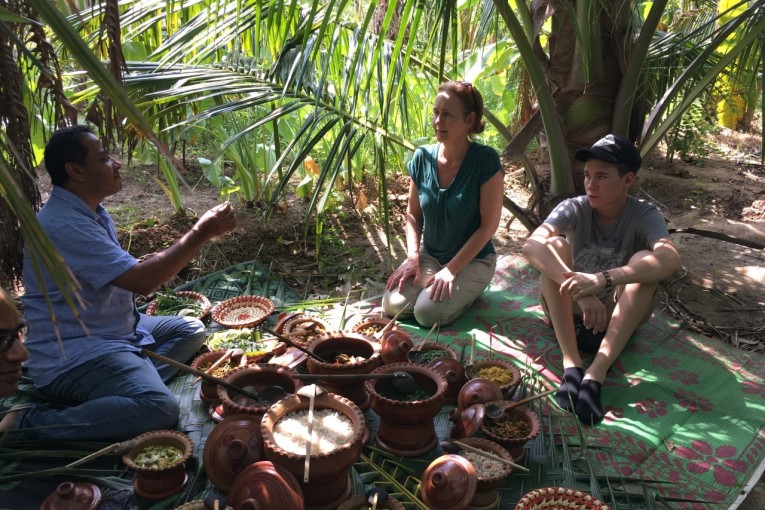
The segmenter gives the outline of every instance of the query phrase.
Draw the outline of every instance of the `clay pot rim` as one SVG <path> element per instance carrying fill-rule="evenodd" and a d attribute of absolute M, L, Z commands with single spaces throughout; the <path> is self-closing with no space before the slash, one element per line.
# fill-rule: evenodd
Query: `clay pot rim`
<path fill-rule="evenodd" d="M 317 355 L 316 348 L 319 344 L 329 340 L 341 339 L 345 339 L 364 342 L 370 346 L 372 350 L 372 355 L 360 363 L 356 363 L 348 365 L 335 365 L 331 363 L 324 363 L 309 357 L 307 362 L 310 373 L 312 365 L 326 369 L 336 371 L 364 369 L 370 365 L 376 363 L 380 357 L 382 347 L 377 341 L 367 335 L 341 330 L 335 330 L 326 332 L 316 336 L 306 345 L 306 349 Z"/>
<path fill-rule="evenodd" d="M 436 392 L 430 397 L 426 399 L 417 401 L 401 401 L 390 399 L 379 394 L 376 390 L 376 386 L 378 379 L 369 379 L 365 381 L 365 388 L 370 395 L 389 405 L 402 406 L 419 406 L 433 403 L 439 399 L 443 399 L 443 395 L 447 389 L 448 383 L 443 375 L 433 369 L 429 368 L 425 365 L 406 362 L 401 362 L 382 365 L 370 373 L 375 374 L 385 374 L 398 371 L 403 371 L 411 374 L 416 373 L 429 376 L 437 385 Z"/>
<path fill-rule="evenodd" d="M 136 472 L 159 473 L 176 469 L 190 459 L 193 454 L 194 446 L 193 442 L 190 437 L 181 432 L 172 430 L 156 430 L 143 433 L 135 438 L 135 446 L 126 454 L 121 457 L 125 464 Z M 163 467 L 143 467 L 136 464 L 132 460 L 131 455 L 135 450 L 135 456 L 142 451 L 141 447 L 148 441 L 155 438 L 174 439 L 179 441 L 184 445 L 182 458 L 170 465 Z M 176 444 L 168 444 L 171 446 L 176 446 Z"/>
<path fill-rule="evenodd" d="M 530 426 L 530 431 L 528 435 L 522 438 L 510 438 L 497 435 L 490 431 L 486 425 L 487 420 L 484 420 L 479 429 L 486 434 L 492 441 L 500 443 L 503 442 L 511 444 L 520 444 L 525 443 L 535 438 L 541 432 L 541 423 L 538 414 L 527 406 L 523 405 L 504 411 L 512 415 L 516 415 L 520 414 Z"/>
<path fill-rule="evenodd" d="M 296 372 L 291 368 L 280 365 L 265 363 L 257 363 L 259 364 L 247 365 L 234 369 L 223 379 L 231 384 L 231 378 L 245 371 L 250 371 L 254 373 L 277 374 L 289 378 L 292 382 L 296 391 L 303 386 L 302 381 L 291 377 Z M 229 390 L 221 385 L 217 385 L 217 394 L 220 401 L 235 410 L 232 414 L 261 414 L 270 407 L 260 405 L 256 405 L 244 406 L 233 401 L 229 394 Z"/>
<path fill-rule="evenodd" d="M 230 329 L 252 328 L 262 323 L 274 312 L 275 308 L 274 302 L 264 296 L 254 295 L 243 295 L 227 299 L 217 304 L 211 311 L 211 316 L 214 321 L 223 326 Z M 243 306 L 259 308 L 264 314 L 252 320 L 252 318 L 238 322 L 229 322 L 222 317 L 223 313 Z"/>
<path fill-rule="evenodd" d="M 182 297 L 194 298 L 202 309 L 199 314 L 192 316 L 200 319 L 206 316 L 210 311 L 212 307 L 211 301 L 204 294 L 194 291 L 182 290 L 180 291 L 174 291 L 177 296 Z M 148 305 L 144 313 L 150 316 L 154 316 L 158 307 L 158 301 L 155 297 Z"/>
<path fill-rule="evenodd" d="M 519 385 L 521 381 L 521 374 L 519 369 L 513 364 L 504 360 L 496 359 L 487 359 L 483 360 L 477 361 L 471 366 L 477 375 L 477 370 L 484 367 L 497 366 L 504 368 L 512 372 L 513 378 L 511 382 L 503 385 L 498 385 L 503 392 L 505 392 L 510 389 Z M 477 376 L 469 378 L 470 380 L 479 378 L 481 377 Z"/>
<path fill-rule="evenodd" d="M 487 450 L 495 455 L 512 462 L 514 460 L 512 456 L 503 446 L 496 442 L 486 438 L 468 437 L 459 439 L 459 441 L 469 445 L 480 449 Z M 505 473 L 491 477 L 487 477 L 483 478 L 478 475 L 478 470 L 476 470 L 476 475 L 479 483 L 493 483 L 501 481 L 508 477 L 512 472 L 512 466 L 503 465 L 506 469 Z"/>
<path fill-rule="evenodd" d="M 420 345 L 418 350 L 425 352 L 427 351 L 440 349 L 445 351 L 449 353 L 449 356 L 442 356 L 445 357 L 450 357 L 454 359 L 459 360 L 459 356 L 455 350 L 451 346 L 439 343 L 431 342 L 432 341 L 427 341 Z"/>
<path fill-rule="evenodd" d="M 371 336 L 361 332 L 360 330 L 372 324 L 378 324 L 384 327 L 391 322 L 390 318 L 376 316 L 371 316 L 373 317 L 368 317 L 361 320 L 351 327 L 350 331 L 355 333 L 362 334 L 367 336 Z M 397 324 L 395 324 L 389 328 L 389 331 L 398 330 L 400 329 Z"/>
<path fill-rule="evenodd" d="M 366 427 L 365 417 L 360 408 L 349 399 L 334 393 L 327 393 L 321 398 L 316 398 L 314 410 L 330 409 L 339 412 L 349 418 L 353 426 L 354 420 L 345 413 L 329 406 L 321 407 L 323 398 L 331 399 L 343 405 L 355 416 L 358 429 L 346 443 L 327 453 L 311 453 L 311 460 L 318 459 L 328 459 L 342 454 L 356 447 L 356 442 L 360 443 Z M 271 430 L 279 420 L 274 419 L 276 403 L 264 415 L 261 421 L 261 434 L 266 452 L 270 449 L 280 456 L 292 459 L 305 459 L 305 454 L 300 455 L 290 452 L 279 446 L 274 439 L 272 431 L 268 430 L 267 424 L 271 423 Z M 302 404 L 286 413 L 282 413 L 279 419 L 291 413 L 308 409 L 308 398 L 294 394 L 279 402 L 283 407 L 295 400 Z"/>

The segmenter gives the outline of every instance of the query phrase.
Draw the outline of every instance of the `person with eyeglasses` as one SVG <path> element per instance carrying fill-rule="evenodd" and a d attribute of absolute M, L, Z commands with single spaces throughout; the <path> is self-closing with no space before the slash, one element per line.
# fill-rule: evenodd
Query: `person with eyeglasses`
<path fill-rule="evenodd" d="M 36 217 L 80 285 L 73 311 L 51 274 L 40 264 L 33 263 L 29 251 L 25 253 L 23 279 L 25 293 L 22 297 L 25 315 L 32 326 L 25 344 L 31 355 L 25 366 L 36 388 L 44 395 L 73 404 L 66 407 L 37 405 L 17 411 L 1 426 L 17 429 L 12 437 L 19 439 L 89 440 L 130 438 L 147 431 L 170 428 L 177 422 L 180 412 L 177 398 L 165 383 L 178 372 L 176 368 L 166 363 L 155 363 L 141 353 L 144 348 L 182 362 L 190 360 L 205 341 L 205 326 L 196 318 L 172 316 L 148 316 L 137 311 L 134 294 L 148 295 L 170 279 L 195 256 L 210 239 L 230 231 L 236 227 L 236 213 L 229 203 L 220 204 L 206 212 L 187 233 L 167 249 L 140 262 L 120 246 L 113 221 L 101 202 L 122 189 L 121 164 L 113 158 L 88 126 L 72 126 L 55 131 L 46 145 L 44 156 L 45 166 L 53 184 L 51 195 Z"/>
<path fill-rule="evenodd" d="M 429 327 L 434 324 L 447 325 L 464 313 L 482 293 L 490 282 L 496 268 L 496 255 L 492 239 L 499 225 L 502 207 L 504 171 L 497 150 L 472 140 L 485 129 L 483 96 L 470 82 L 450 81 L 439 85 L 433 108 L 432 123 L 437 143 L 418 147 L 408 165 L 410 181 L 406 221 L 407 259 L 394 270 L 388 279 L 382 305 L 387 315 L 394 316 L 403 310 L 399 318 L 403 320 L 413 317 L 422 326 Z"/>
<path fill-rule="evenodd" d="M 29 354 L 23 343 L 25 337 L 28 330 L 28 325 L 16 308 L 14 300 L 6 290 L 0 287 L 0 397 L 11 395 L 18 389 L 18 383 L 21 377 L 22 364 L 29 358 Z"/>

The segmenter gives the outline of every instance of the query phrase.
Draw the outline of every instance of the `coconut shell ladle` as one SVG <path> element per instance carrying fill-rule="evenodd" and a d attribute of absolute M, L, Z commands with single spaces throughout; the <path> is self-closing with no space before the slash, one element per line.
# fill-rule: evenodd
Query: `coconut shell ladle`
<path fill-rule="evenodd" d="M 307 381 L 324 381 L 328 382 L 333 381 L 365 380 L 368 379 L 392 379 L 392 385 L 398 390 L 405 394 L 410 394 L 415 392 L 419 386 L 410 373 L 403 371 L 396 371 L 391 373 L 375 374 L 304 374 L 298 373 L 292 374 L 292 378 Z"/>
<path fill-rule="evenodd" d="M 492 419 L 497 419 L 503 416 L 506 410 L 519 406 L 533 400 L 553 393 L 558 390 L 552 389 L 526 398 L 524 399 L 512 402 L 502 401 L 493 401 L 485 403 L 485 415 Z"/>
<path fill-rule="evenodd" d="M 407 352 L 407 359 L 410 363 L 414 363 L 418 364 L 422 363 L 423 359 L 423 355 L 420 351 L 421 347 L 426 343 L 428 339 L 439 324 L 438 323 L 434 323 L 427 335 L 417 347 Z"/>
<path fill-rule="evenodd" d="M 241 388 L 222 379 L 216 377 L 167 357 L 144 348 L 140 352 L 149 357 L 164 362 L 181 370 L 198 376 L 210 382 L 224 387 L 265 405 L 270 406 L 287 396 L 288 392 L 283 388 L 279 386 L 273 386 L 265 388 L 257 393 Z"/>

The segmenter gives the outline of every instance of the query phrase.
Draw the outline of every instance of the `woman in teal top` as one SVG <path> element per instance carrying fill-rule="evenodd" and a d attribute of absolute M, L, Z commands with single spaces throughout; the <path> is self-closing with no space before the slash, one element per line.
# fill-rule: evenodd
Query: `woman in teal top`
<path fill-rule="evenodd" d="M 498 154 L 494 149 L 472 141 L 471 137 L 482 132 L 484 128 L 482 96 L 471 83 L 450 81 L 439 87 L 433 110 L 433 126 L 438 144 L 419 147 L 408 167 L 411 179 L 406 220 L 407 259 L 394 271 L 388 280 L 383 305 L 387 314 L 392 316 L 407 307 L 401 318 L 413 317 L 422 325 L 428 327 L 436 323 L 443 325 L 449 324 L 465 311 L 485 289 L 493 275 L 497 259 L 491 239 L 499 226 L 503 194 L 503 171 Z"/>

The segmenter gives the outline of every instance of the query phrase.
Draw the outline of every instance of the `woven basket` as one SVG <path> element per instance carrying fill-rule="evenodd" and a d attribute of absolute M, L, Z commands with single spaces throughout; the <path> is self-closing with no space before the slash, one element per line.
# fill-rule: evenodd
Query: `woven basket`
<path fill-rule="evenodd" d="M 176 291 L 175 294 L 180 297 L 194 298 L 202 309 L 200 313 L 195 317 L 202 318 L 211 310 L 211 303 L 207 297 L 200 293 L 192 291 Z M 145 311 L 145 315 L 154 316 L 156 313 L 158 305 L 158 301 L 155 299 L 149 303 Z"/>
<path fill-rule="evenodd" d="M 214 307 L 211 314 L 214 321 L 227 328 L 237 328 L 254 327 L 265 321 L 273 312 L 275 308 L 274 303 L 267 298 L 260 296 L 239 296 L 223 301 Z M 257 312 L 253 313 L 254 308 Z"/>
<path fill-rule="evenodd" d="M 549 510 L 610 510 L 608 506 L 588 494 L 576 490 L 559 487 L 551 488 L 538 489 L 528 493 L 517 503 L 515 510 L 540 510 L 544 509 Z"/>

